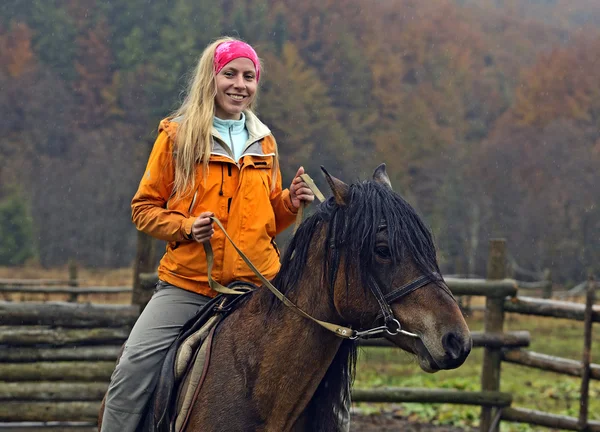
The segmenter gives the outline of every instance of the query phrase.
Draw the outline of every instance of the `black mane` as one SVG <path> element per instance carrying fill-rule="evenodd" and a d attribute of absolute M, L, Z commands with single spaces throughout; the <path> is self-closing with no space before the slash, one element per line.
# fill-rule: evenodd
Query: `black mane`
<path fill-rule="evenodd" d="M 279 274 L 273 279 L 273 284 L 286 295 L 292 294 L 297 288 L 299 279 L 306 269 L 307 258 L 313 235 L 326 225 L 325 253 L 332 259 L 324 260 L 323 270 L 331 287 L 337 278 L 341 254 L 351 251 L 345 255 L 346 275 L 350 268 L 358 268 L 363 287 L 369 291 L 372 280 L 370 272 L 374 265 L 377 232 L 384 223 L 388 234 L 388 244 L 394 265 L 409 258 L 424 276 L 439 271 L 432 234 L 412 207 L 400 196 L 384 185 L 373 181 L 351 184 L 346 206 L 340 206 L 331 198 L 318 206 L 316 212 L 302 223 L 287 248 Z M 357 347 L 355 341 L 345 340 L 312 399 L 307 411 L 308 418 L 312 419 L 311 430 L 323 432 L 338 432 L 338 413 L 350 396 L 350 383 L 353 379 L 357 355 Z M 270 307 L 273 312 L 284 306 L 272 295 Z"/>
<path fill-rule="evenodd" d="M 295 290 L 298 281 L 305 270 L 309 247 L 313 236 L 326 223 L 327 231 L 325 242 L 326 251 L 332 259 L 323 263 L 323 269 L 326 273 L 331 287 L 337 276 L 339 268 L 340 252 L 353 251 L 346 256 L 346 268 L 359 268 L 363 286 L 368 287 L 370 283 L 369 273 L 374 264 L 376 235 L 381 225 L 386 224 L 391 257 L 395 265 L 409 258 L 423 275 L 429 275 L 433 272 L 439 272 L 432 234 L 413 208 L 400 196 L 384 185 L 373 181 L 351 184 L 347 206 L 338 206 L 332 197 L 317 207 L 317 211 L 305 221 L 301 225 L 291 241 L 282 260 L 282 269 L 272 282 L 285 294 L 291 294 Z"/>

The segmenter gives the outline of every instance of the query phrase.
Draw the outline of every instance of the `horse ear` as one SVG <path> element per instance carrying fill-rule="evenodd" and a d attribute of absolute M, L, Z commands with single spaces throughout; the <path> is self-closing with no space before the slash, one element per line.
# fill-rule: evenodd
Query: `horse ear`
<path fill-rule="evenodd" d="M 386 171 L 386 167 L 385 163 L 381 163 L 375 170 L 373 176 L 373 180 L 377 182 L 385 185 L 391 189 L 392 189 L 392 186 L 389 178 Z"/>
<path fill-rule="evenodd" d="M 342 181 L 330 175 L 322 165 L 321 168 L 332 191 L 335 200 L 338 205 L 345 206 L 347 203 L 349 191 L 349 186 Z"/>

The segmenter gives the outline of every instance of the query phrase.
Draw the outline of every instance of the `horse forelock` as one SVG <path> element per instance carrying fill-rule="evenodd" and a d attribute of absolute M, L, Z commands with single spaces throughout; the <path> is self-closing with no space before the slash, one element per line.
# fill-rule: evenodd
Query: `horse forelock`
<path fill-rule="evenodd" d="M 420 273 L 425 275 L 439 271 L 432 234 L 412 206 L 400 196 L 387 187 L 376 182 L 370 181 L 354 184 L 350 188 L 347 205 L 338 208 L 334 214 L 328 230 L 328 242 L 340 251 L 352 251 L 345 255 L 345 274 L 348 275 L 351 269 L 359 269 L 362 285 L 366 290 L 373 279 L 370 277 L 375 266 L 375 250 L 377 242 L 377 235 L 383 228 L 387 233 L 387 241 L 393 263 L 397 265 L 408 260 L 417 267 Z M 331 283 L 337 278 L 337 268 L 332 267 L 329 276 Z"/>
<path fill-rule="evenodd" d="M 342 255 L 345 255 L 345 275 L 352 269 L 359 269 L 362 284 L 366 290 L 371 281 L 370 274 L 374 266 L 377 235 L 384 225 L 387 232 L 388 246 L 395 266 L 409 259 L 423 275 L 429 275 L 433 272 L 440 272 L 437 262 L 436 253 L 432 234 L 414 208 L 398 194 L 382 184 L 372 181 L 351 184 L 346 206 L 339 206 L 332 197 L 318 206 L 315 212 L 302 223 L 290 243 L 283 258 L 281 270 L 274 280 L 275 285 L 285 294 L 292 293 L 306 268 L 309 250 L 313 242 L 314 235 L 324 227 L 326 231 L 322 246 L 326 252 L 322 270 L 326 276 L 330 287 L 333 287 L 338 275 Z"/>

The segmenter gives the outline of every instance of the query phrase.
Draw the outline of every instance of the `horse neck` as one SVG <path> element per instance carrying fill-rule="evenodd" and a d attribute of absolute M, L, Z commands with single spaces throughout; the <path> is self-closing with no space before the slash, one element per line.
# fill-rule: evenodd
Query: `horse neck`
<path fill-rule="evenodd" d="M 294 288 L 290 293 L 286 295 L 294 304 L 314 318 L 324 321 L 339 323 L 341 319 L 334 305 L 333 296 L 328 285 L 326 276 L 324 274 L 324 252 L 321 247 L 316 247 L 309 254 L 303 271 Z M 311 323 L 307 318 L 303 317 L 296 322 L 304 327 L 317 325 L 315 323 Z M 287 315 L 295 315 L 293 311 L 288 311 Z M 339 338 L 331 333 L 333 339 L 336 340 Z M 290 308 L 281 305 L 282 310 Z M 285 292 L 287 287 L 279 287 Z M 322 327 L 318 330 L 324 330 Z"/>
<path fill-rule="evenodd" d="M 243 430 L 247 425 L 237 425 L 234 421 L 247 422 L 249 418 L 255 418 L 260 430 L 289 431 L 305 410 L 334 359 L 342 340 L 330 332 L 304 317 L 300 316 L 282 304 L 272 305 L 273 296 L 266 287 L 261 287 L 249 297 L 247 301 L 221 324 L 215 337 L 215 347 L 211 355 L 211 364 L 219 365 L 207 377 L 194 409 L 192 425 L 221 424 L 220 411 L 204 408 L 210 406 L 231 406 L 236 415 L 231 418 L 230 430 Z M 289 296 L 291 301 L 315 318 L 332 322 L 339 322 L 331 297 L 322 281 L 322 262 L 316 252 L 309 260 L 299 280 L 298 285 Z M 223 382 L 228 384 L 228 392 L 223 392 Z M 286 291 L 285 286 L 276 288 Z"/>

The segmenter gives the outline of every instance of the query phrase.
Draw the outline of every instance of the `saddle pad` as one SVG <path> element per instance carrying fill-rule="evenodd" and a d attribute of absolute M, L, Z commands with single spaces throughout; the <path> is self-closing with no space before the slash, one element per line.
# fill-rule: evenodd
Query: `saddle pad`
<path fill-rule="evenodd" d="M 200 329 L 188 337 L 181 345 L 178 350 L 175 362 L 175 379 L 178 383 L 184 375 L 190 365 L 192 358 L 200 345 L 202 344 L 216 323 L 221 317 L 216 315 L 209 319 Z"/>
<path fill-rule="evenodd" d="M 182 432 L 186 425 L 194 402 L 201 387 L 208 368 L 213 334 L 218 320 L 212 319 L 203 328 L 208 327 L 211 323 L 212 325 L 208 333 L 202 339 L 201 347 L 195 351 L 195 355 L 192 363 L 188 369 L 182 382 L 178 390 L 176 416 L 174 428 L 174 432 Z"/>

